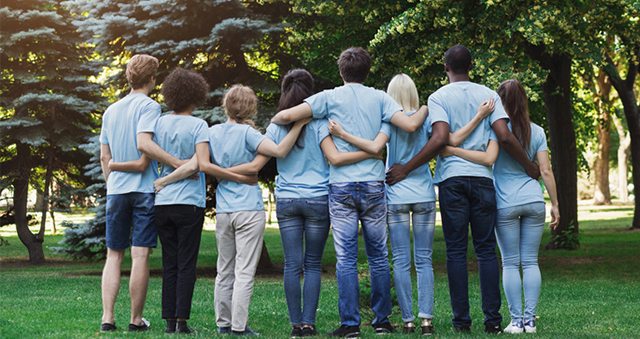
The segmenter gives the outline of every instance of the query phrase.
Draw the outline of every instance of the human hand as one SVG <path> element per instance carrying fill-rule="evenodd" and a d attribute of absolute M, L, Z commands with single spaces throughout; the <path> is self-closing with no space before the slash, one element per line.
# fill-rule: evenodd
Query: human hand
<path fill-rule="evenodd" d="M 383 155 L 383 153 L 384 149 L 381 150 L 377 153 L 373 155 L 372 154 L 372 158 L 380 160 L 384 160 Z"/>
<path fill-rule="evenodd" d="M 344 130 L 340 124 L 330 119 L 328 119 L 329 123 L 328 127 L 329 131 L 329 133 L 337 137 L 342 138 L 344 135 Z"/>
<path fill-rule="evenodd" d="M 389 185 L 393 185 L 405 179 L 407 176 L 405 165 L 397 164 L 393 164 L 389 169 L 386 174 L 386 183 Z"/>
<path fill-rule="evenodd" d="M 456 147 L 446 145 L 442 150 L 439 155 L 444 158 L 447 157 L 454 155 L 454 152 Z"/>
<path fill-rule="evenodd" d="M 159 178 L 154 181 L 154 187 L 155 193 L 157 193 L 163 189 L 166 185 L 166 183 L 163 176 L 163 178 Z"/>
<path fill-rule="evenodd" d="M 200 177 L 199 172 L 196 172 L 192 174 L 187 178 L 194 180 L 199 180 Z"/>
<path fill-rule="evenodd" d="M 493 98 L 488 99 L 490 100 L 484 102 L 480 105 L 478 109 L 478 113 L 477 113 L 480 118 L 483 119 L 487 117 L 494 111 L 495 107 L 495 102 Z"/>
<path fill-rule="evenodd" d="M 531 165 L 526 169 L 526 173 L 527 175 L 537 181 L 540 176 L 540 171 L 539 166 L 537 163 L 533 162 L 531 162 Z"/>
<path fill-rule="evenodd" d="M 559 209 L 557 205 L 553 205 L 550 212 L 552 220 L 551 221 L 549 224 L 549 227 L 555 230 L 559 223 L 560 218 Z"/>
<path fill-rule="evenodd" d="M 249 185 L 256 185 L 258 181 L 257 174 L 253 174 L 255 175 L 239 175 L 240 183 L 246 184 Z"/>

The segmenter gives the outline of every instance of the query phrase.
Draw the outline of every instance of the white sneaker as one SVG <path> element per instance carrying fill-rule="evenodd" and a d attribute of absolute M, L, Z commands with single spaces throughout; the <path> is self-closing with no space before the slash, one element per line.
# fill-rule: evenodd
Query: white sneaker
<path fill-rule="evenodd" d="M 535 321 L 532 319 L 527 321 L 524 324 L 524 329 L 526 333 L 536 333 L 536 328 Z"/>
<path fill-rule="evenodd" d="M 515 334 L 518 333 L 522 333 L 524 332 L 523 323 L 522 321 L 512 321 L 503 331 L 507 333 L 511 333 Z"/>

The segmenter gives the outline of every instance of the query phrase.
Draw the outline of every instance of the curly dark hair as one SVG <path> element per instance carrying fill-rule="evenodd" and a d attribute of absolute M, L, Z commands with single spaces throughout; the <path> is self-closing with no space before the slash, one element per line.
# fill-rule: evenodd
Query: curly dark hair
<path fill-rule="evenodd" d="M 175 112 L 182 112 L 186 110 L 192 105 L 197 107 L 205 103 L 209 90 L 209 86 L 203 76 L 193 70 L 189 70 L 182 68 L 176 68 L 165 79 L 162 86 L 161 93 L 164 97 L 165 103 L 169 108 Z"/>

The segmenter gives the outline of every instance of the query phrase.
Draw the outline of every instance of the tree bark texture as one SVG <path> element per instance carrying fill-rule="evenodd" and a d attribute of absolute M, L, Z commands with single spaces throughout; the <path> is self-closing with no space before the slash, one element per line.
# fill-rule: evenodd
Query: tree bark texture
<path fill-rule="evenodd" d="M 30 262 L 34 264 L 42 264 L 45 260 L 42 244 L 44 238 L 39 234 L 35 235 L 28 229 L 27 209 L 29 178 L 31 171 L 31 160 L 30 149 L 28 145 L 21 143 L 17 143 L 16 146 L 17 154 L 16 154 L 19 164 L 19 175 L 13 180 L 14 192 L 14 204 L 16 227 L 19 238 L 28 250 Z"/>
<path fill-rule="evenodd" d="M 623 105 L 625 116 L 627 121 L 630 139 L 631 156 L 633 173 L 634 195 L 637 196 L 636 191 L 640 185 L 640 113 L 636 97 L 635 88 L 635 81 L 638 71 L 638 64 L 634 63 L 633 56 L 629 56 L 628 65 L 627 77 L 624 81 L 620 76 L 618 70 L 609 56 L 607 54 L 607 65 L 604 69 L 610 77 L 613 85 L 616 90 Z M 640 229 L 640 217 L 635 212 L 632 224 L 632 229 Z M 638 211 L 640 206 L 640 200 L 636 198 L 634 211 Z M 640 57 L 640 45 L 635 47 L 635 56 Z"/>
<path fill-rule="evenodd" d="M 598 74 L 597 81 L 598 89 L 593 93 L 596 98 L 596 106 L 599 112 L 599 123 L 597 127 L 599 141 L 597 151 L 597 157 L 594 166 L 595 185 L 594 200 L 594 205 L 611 205 L 611 195 L 609 185 L 609 164 L 611 144 L 611 125 L 610 102 L 611 83 L 608 77 L 601 69 Z"/>
<path fill-rule="evenodd" d="M 630 155 L 630 146 L 631 140 L 628 132 L 624 130 L 624 127 L 619 118 L 614 115 L 613 114 L 612 119 L 618 133 L 620 142 L 617 152 L 618 162 L 618 194 L 619 198 L 622 203 L 628 203 L 628 165 L 628 159 Z"/>
<path fill-rule="evenodd" d="M 577 154 L 575 134 L 572 120 L 571 85 L 572 58 L 566 55 L 551 55 L 545 52 L 545 46 L 538 46 L 527 44 L 525 49 L 532 59 L 538 61 L 543 68 L 550 71 L 543 86 L 543 95 L 547 116 L 550 152 L 553 165 L 552 168 L 556 181 L 560 218 L 560 222 L 556 229 L 551 231 L 553 237 L 566 237 L 566 232 L 570 231 L 576 235 L 579 231 L 577 207 Z M 548 250 L 558 248 L 557 242 L 552 241 L 547 246 Z M 578 243 L 564 245 L 573 249 Z"/>

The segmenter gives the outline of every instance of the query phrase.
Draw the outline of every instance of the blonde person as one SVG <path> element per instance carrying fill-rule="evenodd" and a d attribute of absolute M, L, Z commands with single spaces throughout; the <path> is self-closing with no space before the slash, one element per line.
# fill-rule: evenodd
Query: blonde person
<path fill-rule="evenodd" d="M 266 219 L 260 186 L 242 184 L 224 179 L 220 181 L 216 191 L 216 235 L 218 251 L 217 272 L 215 287 L 215 309 L 218 332 L 222 334 L 231 333 L 238 335 L 258 335 L 248 325 L 248 310 L 253 289 L 255 271 L 260 257 Z M 294 144 L 303 126 L 312 119 L 306 119 L 295 124 L 287 135 L 278 146 L 256 130 L 250 118 L 256 114 L 258 100 L 253 90 L 248 87 L 236 85 L 230 88 L 223 98 L 223 107 L 228 118 L 227 122 L 209 127 L 209 142 L 196 144 L 196 153 L 200 170 L 211 175 L 212 162 L 223 168 L 227 168 L 253 161 L 258 153 L 268 156 L 284 157 Z"/>
<path fill-rule="evenodd" d="M 393 257 L 395 286 L 404 324 L 403 333 L 411 333 L 415 331 L 410 270 L 411 266 L 411 224 L 413 227 L 414 258 L 417 275 L 418 301 L 418 317 L 422 319 L 420 326 L 422 335 L 434 334 L 433 322 L 434 282 L 431 257 L 435 225 L 435 203 L 436 197 L 429 165 L 426 163 L 408 174 L 405 179 L 394 185 L 386 185 L 386 193 L 388 206 L 387 219 Z M 378 134 L 374 142 L 359 138 L 345 132 L 338 123 L 331 121 L 329 127 L 330 133 L 367 151 L 375 152 L 387 145 L 387 166 L 398 163 L 404 164 L 435 140 L 439 143 L 441 136 L 432 137 L 431 120 L 430 115 L 422 128 L 413 133 L 408 133 L 394 126 Z M 408 116 L 414 115 L 419 106 L 418 92 L 412 79 L 407 74 L 397 74 L 389 83 L 387 92 L 401 107 Z M 461 129 L 462 133 L 473 129 L 485 117 L 493 111 L 493 104 L 488 102 L 480 106 L 476 118 Z M 449 136 L 449 141 L 460 139 L 460 131 Z"/>
<path fill-rule="evenodd" d="M 454 148 L 447 148 L 444 152 L 445 156 L 456 155 L 474 162 L 486 161 L 495 162 L 494 167 L 497 207 L 497 218 L 495 230 L 502 256 L 503 272 L 503 286 L 509 307 L 512 322 L 503 330 L 509 333 L 536 332 L 535 318 L 538 299 L 541 287 L 541 276 L 537 261 L 540 242 L 542 236 L 545 218 L 545 204 L 541 187 L 537 181 L 529 177 L 521 166 L 503 150 L 482 152 L 470 151 Z M 555 181 L 549 160 L 545 134 L 543 129 L 529 120 L 527 96 L 523 86 L 516 80 L 507 80 L 500 85 L 497 92 L 510 119 L 509 128 L 519 141 L 531 160 L 537 160 L 540 167 L 540 173 L 552 203 L 551 212 L 552 221 L 549 226 L 555 228 L 559 221 L 559 215 Z M 522 296 L 523 284 L 525 305 L 523 314 Z M 522 267 L 522 279 L 519 273 Z"/>

